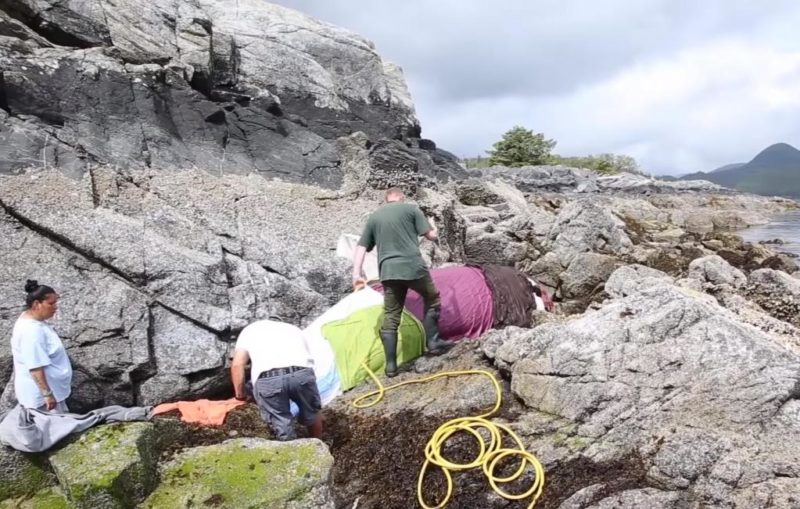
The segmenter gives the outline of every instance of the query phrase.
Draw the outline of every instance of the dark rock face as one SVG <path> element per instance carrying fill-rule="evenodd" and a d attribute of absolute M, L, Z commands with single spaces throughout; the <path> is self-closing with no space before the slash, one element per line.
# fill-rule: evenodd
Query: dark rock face
<path fill-rule="evenodd" d="M 390 187 L 399 187 L 412 196 L 421 188 L 437 189 L 439 182 L 445 182 L 465 175 L 464 170 L 455 162 L 455 158 L 449 158 L 440 154 L 409 146 L 398 140 L 381 139 L 369 149 L 369 161 L 371 170 L 366 176 L 366 183 L 369 188 L 378 189 L 386 189 Z"/>
<path fill-rule="evenodd" d="M 3 132 L 13 140 L 2 149 L 3 171 L 8 172 L 35 162 L 81 173 L 92 163 L 108 163 L 130 168 L 159 168 L 216 167 L 219 171 L 239 173 L 253 171 L 294 181 L 305 181 L 328 187 L 337 187 L 341 182 L 335 150 L 331 143 L 308 129 L 254 105 L 215 102 L 193 89 L 180 71 L 154 65 L 126 66 L 96 50 L 62 52 L 54 64 L 57 69 L 30 73 L 21 70 L 27 65 L 25 59 L 11 57 L 3 74 L 3 91 L 8 117 L 15 119 L 14 125 L 4 124 Z M 37 136 L 23 145 L 12 141 L 17 138 L 27 138 L 26 131 L 33 131 Z M 96 62 L 87 65 L 86 53 L 91 53 Z"/>
<path fill-rule="evenodd" d="M 751 299 L 775 317 L 800 328 L 800 280 L 780 271 L 765 268 L 757 270 L 751 273 L 748 280 Z"/>
<path fill-rule="evenodd" d="M 401 187 L 406 194 L 415 195 L 419 186 L 419 163 L 411 150 L 398 141 L 388 140 L 382 140 L 370 149 L 369 160 L 372 170 L 367 177 L 367 184 L 376 189 L 385 189 L 391 187 Z"/>
<path fill-rule="evenodd" d="M 1 0 L 0 8 L 8 14 L 31 28 L 32 30 L 56 44 L 81 48 L 106 45 L 111 45 L 110 35 L 106 27 L 80 12 L 74 10 L 60 2 L 50 1 L 40 3 L 27 0 Z M 88 3 L 84 8 L 92 10 Z"/>
<path fill-rule="evenodd" d="M 796 259 L 784 253 L 779 253 L 764 260 L 761 264 L 761 268 L 767 268 L 782 271 L 791 274 L 798 270 Z"/>
<path fill-rule="evenodd" d="M 311 131 L 327 139 L 333 139 L 360 131 L 365 133 L 372 139 L 377 140 L 383 138 L 402 140 L 420 137 L 420 129 L 418 125 L 405 125 L 398 119 L 394 119 L 395 115 L 390 106 L 383 104 L 366 104 L 352 100 L 348 101 L 348 108 L 351 113 L 345 116 L 334 110 L 321 109 L 314 104 L 314 98 L 307 96 L 281 97 L 280 112 L 287 112 Z"/>
<path fill-rule="evenodd" d="M 407 163 L 430 178 L 462 172 L 451 156 L 428 141 L 418 141 L 420 129 L 399 68 L 382 61 L 368 41 L 346 31 L 318 23 L 279 6 L 249 0 L 237 5 L 253 16 L 242 22 L 221 2 L 206 0 L 180 5 L 161 0 L 142 6 L 135 2 L 78 4 L 0 1 L 0 131 L 0 173 L 12 173 L 31 166 L 54 167 L 77 176 L 94 164 L 107 164 L 134 169 L 202 168 L 223 173 L 257 173 L 294 182 L 305 182 L 329 188 L 340 188 L 343 179 L 334 140 L 355 132 L 364 132 L 373 143 L 385 139 L 405 144 Z M 384 158 L 387 164 L 403 163 L 394 156 Z"/>

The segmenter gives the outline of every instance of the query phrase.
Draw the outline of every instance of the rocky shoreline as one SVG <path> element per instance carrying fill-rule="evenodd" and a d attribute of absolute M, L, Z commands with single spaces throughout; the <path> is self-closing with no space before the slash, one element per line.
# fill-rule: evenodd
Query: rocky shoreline
<path fill-rule="evenodd" d="M 764 497 L 792 499 L 794 470 L 782 471 L 797 459 L 794 449 L 771 446 L 798 433 L 796 388 L 800 374 L 800 282 L 795 261 L 764 246 L 744 243 L 728 230 L 768 220 L 769 214 L 797 206 L 794 202 L 704 189 L 675 189 L 641 177 L 624 177 L 631 184 L 604 191 L 601 179 L 576 168 L 535 168 L 539 177 L 520 183 L 517 170 L 500 170 L 419 190 L 415 198 L 442 228 L 442 243 L 426 245 L 425 253 L 434 263 L 512 263 L 551 288 L 559 305 L 555 314 L 539 312 L 536 328 L 494 330 L 477 342 L 466 342 L 442 359 L 419 360 L 411 377 L 441 370 L 480 366 L 496 370 L 506 381 L 506 406 L 499 422 L 509 422 L 544 463 L 550 480 L 540 507 L 593 507 L 595 502 L 621 507 L 682 507 L 696 503 L 726 506 L 752 505 Z M 347 291 L 348 262 L 333 255 L 337 234 L 358 232 L 359 223 L 378 202 L 380 191 L 365 186 L 347 196 L 300 184 L 199 172 L 124 172 L 100 168 L 75 181 L 58 172 L 35 171 L 1 180 L 4 234 L 11 241 L 3 252 L 4 310 L 19 307 L 11 300 L 13 275 L 45 267 L 65 296 L 57 325 L 83 378 L 75 387 L 77 408 L 103 404 L 150 404 L 171 399 L 228 396 L 226 362 L 233 337 L 249 316 L 270 313 L 301 325 Z M 395 395 L 373 411 L 354 410 L 347 403 L 365 389 L 357 389 L 325 410 L 330 426 L 327 441 L 334 458 L 310 490 L 319 506 L 402 507 L 410 505 L 422 446 L 438 422 L 486 408 L 491 388 L 465 379 Z M 169 479 L 170 463 L 159 461 L 159 423 L 113 426 L 139 445 L 116 475 L 129 475 L 131 464 L 146 465 L 151 478 Z M 4 450 L 4 462 L 15 464 L 12 475 L 57 479 L 73 506 L 97 507 L 77 496 L 74 485 L 93 481 L 63 473 L 56 453 L 31 464 L 28 456 Z M 462 480 L 452 507 L 514 507 L 495 500 L 480 477 Z M 270 436 L 252 420 L 206 440 L 199 448 L 241 436 Z M 407 470 L 389 499 L 370 488 L 386 481 L 399 464 Z M 94 486 L 115 504 L 127 497 L 145 502 L 150 493 L 113 492 Z M 262 449 L 261 442 L 229 442 L 225 447 Z M 99 427 L 66 447 L 69 451 L 102 432 Z M 366 458 L 374 458 L 366 470 L 352 474 Z M 442 486 L 433 478 L 428 489 L 437 494 Z M 15 315 L 8 313 L 1 324 L 9 328 Z M 345 175 L 365 168 L 344 166 Z M 55 205 L 67 201 L 75 205 L 66 210 Z M 376 467 L 375 458 L 386 458 L 386 466 Z"/>
<path fill-rule="evenodd" d="M 76 368 L 70 408 L 79 412 L 106 405 L 148 405 L 182 399 L 231 397 L 228 358 L 238 332 L 253 319 L 274 318 L 303 326 L 350 291 L 350 262 L 334 255 L 340 234 L 357 233 L 387 186 L 401 186 L 439 226 L 441 241 L 421 246 L 431 265 L 488 263 L 514 266 L 552 291 L 556 313 L 536 312 L 535 328 L 493 330 L 477 341 L 464 341 L 442 358 L 422 358 L 400 380 L 446 370 L 481 367 L 502 378 L 504 405 L 495 420 L 511 426 L 546 467 L 548 483 L 537 507 L 565 509 L 613 508 L 797 507 L 800 491 L 800 275 L 796 261 L 766 245 L 742 242 L 732 231 L 767 221 L 774 214 L 800 206 L 792 200 L 740 194 L 703 181 L 664 182 L 632 173 L 601 177 L 587 170 L 557 166 L 464 170 L 451 155 L 423 137 L 399 68 L 383 60 L 364 38 L 259 0 L 239 0 L 235 13 L 216 0 L 185 3 L 99 0 L 95 3 L 0 2 L 0 207 L 0 337 L 7 338 L 21 309 L 21 285 L 30 276 L 56 288 L 63 297 L 54 324 Z M 0 447 L 0 507 L 241 507 L 244 499 L 258 507 L 333 508 L 401 508 L 414 506 L 416 477 L 425 442 L 440 422 L 486 409 L 495 393 L 482 379 L 463 378 L 398 390 L 378 406 L 359 411 L 349 404 L 369 388 L 360 386 L 325 408 L 326 440 L 276 444 L 252 406 L 233 412 L 224 427 L 199 429 L 165 416 L 148 423 L 101 425 L 45 454 L 28 455 Z M 462 474 L 449 507 L 527 507 L 495 496 L 481 475 Z M 9 341 L 0 341 L 0 411 L 14 405 Z M 453 457 L 469 457 L 475 447 L 467 439 L 451 445 Z M 443 480 L 433 475 L 423 485 L 432 498 L 443 495 Z"/>

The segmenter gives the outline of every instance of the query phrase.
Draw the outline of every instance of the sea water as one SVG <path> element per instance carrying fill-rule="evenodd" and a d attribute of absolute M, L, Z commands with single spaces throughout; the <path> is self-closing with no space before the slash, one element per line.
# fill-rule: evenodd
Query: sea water
<path fill-rule="evenodd" d="M 782 251 L 792 253 L 800 256 L 800 211 L 792 211 L 773 216 L 767 224 L 755 226 L 735 232 L 743 238 L 743 240 L 755 243 L 779 239 L 784 244 L 769 244 L 769 247 L 775 251 Z"/>

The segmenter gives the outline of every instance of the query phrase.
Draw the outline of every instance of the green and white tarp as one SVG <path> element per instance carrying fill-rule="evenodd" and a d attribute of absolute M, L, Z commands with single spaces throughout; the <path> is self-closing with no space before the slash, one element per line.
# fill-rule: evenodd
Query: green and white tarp
<path fill-rule="evenodd" d="M 383 315 L 383 295 L 368 287 L 351 294 L 344 298 L 311 323 L 304 331 L 312 344 L 329 346 L 333 352 L 341 386 L 338 390 L 347 391 L 369 377 L 363 365 L 365 361 L 372 371 L 377 374 L 383 374 L 385 367 L 385 357 L 379 333 Z M 423 355 L 425 338 L 423 325 L 412 315 L 404 310 L 399 330 L 398 353 L 398 363 L 404 363 Z"/>
<path fill-rule="evenodd" d="M 340 378 L 342 390 L 347 391 L 369 377 L 368 373 L 364 365 L 366 363 L 370 370 L 377 374 L 383 373 L 385 369 L 385 356 L 380 336 L 380 329 L 383 318 L 383 304 L 375 306 L 371 306 L 354 312 L 345 318 L 325 324 L 322 328 L 323 335 L 330 343 L 335 353 L 336 363 Z M 425 337 L 423 326 L 413 315 L 404 311 L 398 332 L 397 363 L 403 364 L 419 357 L 423 354 Z"/>

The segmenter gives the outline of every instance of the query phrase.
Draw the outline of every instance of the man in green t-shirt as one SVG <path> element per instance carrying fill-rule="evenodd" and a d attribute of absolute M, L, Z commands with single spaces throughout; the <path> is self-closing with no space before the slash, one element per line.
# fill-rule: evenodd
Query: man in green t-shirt
<path fill-rule="evenodd" d="M 433 241 L 437 240 L 437 233 L 418 207 L 404 202 L 404 194 L 399 188 L 390 188 L 385 195 L 386 203 L 370 215 L 364 228 L 354 255 L 353 284 L 357 288 L 363 283 L 362 267 L 365 254 L 377 245 L 379 274 L 384 290 L 384 318 L 381 330 L 381 336 L 386 356 L 386 373 L 390 378 L 397 374 L 396 356 L 397 344 L 397 334 L 408 289 L 413 289 L 423 297 L 425 308 L 424 325 L 429 353 L 439 355 L 454 345 L 439 339 L 438 323 L 441 307 L 439 294 L 424 263 L 419 248 L 419 235 Z"/>

